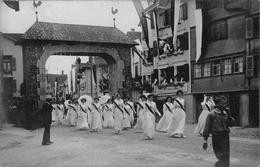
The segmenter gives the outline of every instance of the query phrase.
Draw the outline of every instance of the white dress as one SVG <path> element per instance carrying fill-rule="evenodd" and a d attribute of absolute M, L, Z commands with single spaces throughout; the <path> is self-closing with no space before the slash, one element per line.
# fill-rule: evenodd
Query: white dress
<path fill-rule="evenodd" d="M 139 102 L 139 104 L 137 106 L 137 112 L 138 116 L 136 126 L 135 124 L 135 129 L 139 130 L 137 131 L 139 132 L 143 132 L 145 123 L 146 114 L 145 110 L 146 106 L 145 107 L 145 102 Z"/>
<path fill-rule="evenodd" d="M 68 104 L 68 112 L 66 118 L 67 121 L 69 126 L 75 126 L 76 124 L 77 119 L 78 115 L 77 110 L 75 106 L 76 105 L 70 104 Z"/>
<path fill-rule="evenodd" d="M 89 129 L 88 121 L 88 117 L 86 105 L 82 104 L 80 105 L 78 105 L 78 114 L 77 125 L 77 129 L 80 130 L 85 129 Z"/>
<path fill-rule="evenodd" d="M 106 104 L 104 105 L 103 114 L 104 119 L 103 123 L 103 127 L 106 128 L 113 128 L 114 124 L 113 111 L 114 109 L 113 104 Z"/>
<path fill-rule="evenodd" d="M 160 120 L 158 124 L 157 123 L 157 127 L 156 130 L 159 131 L 163 132 L 167 132 L 171 122 L 173 114 L 173 104 L 169 102 L 167 102 L 167 103 L 163 105 L 163 115 Z"/>
<path fill-rule="evenodd" d="M 95 131 L 100 131 L 102 128 L 102 124 L 101 109 L 101 105 L 98 103 L 94 103 L 89 106 L 89 107 L 91 111 L 92 116 L 91 129 Z"/>
<path fill-rule="evenodd" d="M 145 118 L 146 116 L 145 120 L 144 133 L 145 137 L 148 137 L 146 138 L 152 139 L 155 131 L 155 114 L 159 112 L 156 106 L 155 102 L 148 101 L 146 102 L 147 106 L 146 104 L 145 111 Z M 152 113 L 149 109 L 150 108 L 152 110 Z M 147 104 L 149 106 L 149 108 L 148 109 Z"/>
<path fill-rule="evenodd" d="M 213 108 L 214 106 L 214 102 L 212 103 L 211 101 L 207 101 L 207 103 L 205 97 L 203 102 L 201 103 L 202 109 L 202 111 L 199 117 L 197 126 L 196 127 L 194 131 L 194 133 L 198 135 L 202 135 L 205 127 L 207 117 L 209 113 Z"/>
<path fill-rule="evenodd" d="M 183 107 L 184 107 L 185 102 L 183 98 L 178 98 L 174 101 L 173 108 L 174 108 L 173 115 L 168 131 L 169 132 L 167 132 L 169 136 L 173 136 L 177 134 L 181 134 L 182 135 L 184 134 L 185 122 L 186 118 L 186 114 L 182 108 Z M 175 101 L 177 100 L 181 103 L 182 107 Z"/>
<path fill-rule="evenodd" d="M 123 105 L 123 109 L 124 113 L 123 117 L 124 115 L 123 119 L 124 117 L 123 122 L 123 128 L 130 128 L 131 126 L 131 115 L 132 117 L 131 112 L 132 111 L 129 105 L 125 104 L 127 105 Z"/>
<path fill-rule="evenodd" d="M 117 104 L 117 107 L 114 103 L 114 127 L 115 131 L 120 133 L 122 129 L 123 125 L 123 100 L 121 99 L 117 100 L 119 99 L 115 99 L 114 102 L 115 103 Z M 120 108 L 120 109 L 118 108 L 119 106 Z"/>

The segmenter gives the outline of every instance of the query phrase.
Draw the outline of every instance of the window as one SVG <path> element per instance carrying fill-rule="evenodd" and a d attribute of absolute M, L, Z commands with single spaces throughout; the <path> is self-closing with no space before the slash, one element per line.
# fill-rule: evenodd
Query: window
<path fill-rule="evenodd" d="M 135 77 L 138 77 L 138 62 L 134 64 L 135 70 Z"/>
<path fill-rule="evenodd" d="M 253 27 L 254 33 L 253 31 L 254 37 L 255 38 L 259 38 L 259 28 L 260 30 L 259 25 L 259 14 L 258 16 L 253 18 Z"/>
<path fill-rule="evenodd" d="M 239 73 L 243 72 L 243 57 L 238 57 L 234 59 L 234 73 Z"/>
<path fill-rule="evenodd" d="M 228 59 L 224 60 L 223 66 L 224 64 L 223 73 L 224 74 L 231 74 L 232 72 L 232 70 L 231 59 Z"/>
<path fill-rule="evenodd" d="M 182 21 L 187 20 L 188 16 L 187 3 L 185 3 L 180 6 L 179 20 Z"/>
<path fill-rule="evenodd" d="M 195 79 L 196 78 L 200 78 L 202 76 L 201 73 L 201 65 L 199 64 L 195 64 L 194 69 L 195 74 L 194 72 Z"/>
<path fill-rule="evenodd" d="M 203 74 L 205 74 L 202 76 L 206 77 L 209 77 L 211 74 L 211 64 L 209 63 L 205 63 L 204 66 Z"/>
<path fill-rule="evenodd" d="M 4 74 L 12 74 L 12 56 L 8 56 L 4 55 L 2 61 L 2 66 Z"/>
<path fill-rule="evenodd" d="M 220 68 L 221 70 L 220 65 L 220 61 L 216 61 L 214 62 L 213 63 L 212 68 L 213 76 L 220 75 Z"/>
<path fill-rule="evenodd" d="M 209 36 L 210 40 L 217 40 L 226 39 L 228 37 L 227 28 L 227 21 L 225 20 L 221 20 L 223 21 L 219 21 L 211 23 L 210 27 L 209 28 Z"/>
<path fill-rule="evenodd" d="M 12 82 L 13 86 L 12 84 L 13 92 L 16 92 L 17 90 L 16 86 L 17 88 L 16 83 L 17 83 L 15 78 L 14 80 L 13 78 L 13 84 Z"/>
<path fill-rule="evenodd" d="M 188 50 L 189 48 L 188 32 L 185 33 L 181 35 L 178 35 L 177 38 L 177 48 L 180 48 L 182 50 Z"/>
<path fill-rule="evenodd" d="M 162 27 L 166 26 L 171 25 L 171 9 L 167 9 L 169 10 L 165 10 L 162 14 L 160 14 L 161 21 L 162 19 L 161 25 Z"/>

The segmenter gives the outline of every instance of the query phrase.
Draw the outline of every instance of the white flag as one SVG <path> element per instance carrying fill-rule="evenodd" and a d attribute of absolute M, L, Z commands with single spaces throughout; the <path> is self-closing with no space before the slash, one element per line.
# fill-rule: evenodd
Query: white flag
<path fill-rule="evenodd" d="M 196 9 L 194 14 L 195 16 L 196 32 L 196 62 L 198 61 L 201 55 L 202 43 L 202 25 L 203 27 L 202 22 L 202 13 L 201 9 Z"/>

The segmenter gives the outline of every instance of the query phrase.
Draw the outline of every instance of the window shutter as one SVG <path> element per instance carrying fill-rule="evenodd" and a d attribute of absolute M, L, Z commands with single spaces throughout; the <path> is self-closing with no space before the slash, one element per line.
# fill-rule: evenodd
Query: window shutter
<path fill-rule="evenodd" d="M 187 20 L 188 18 L 188 12 L 187 8 L 187 4 L 186 2 L 183 6 L 183 20 Z"/>
<path fill-rule="evenodd" d="M 245 30 L 246 32 L 245 33 L 246 39 L 250 39 L 253 38 L 253 34 L 254 36 L 253 31 L 254 33 L 253 28 L 253 18 L 246 18 L 245 23 L 246 23 Z"/>
<path fill-rule="evenodd" d="M 14 57 L 12 57 L 12 71 L 16 71 L 16 58 Z"/>
<path fill-rule="evenodd" d="M 17 91 L 16 86 L 16 79 L 13 79 L 12 88 L 13 88 L 13 92 L 16 92 Z"/>
<path fill-rule="evenodd" d="M 254 73 L 254 57 L 253 56 L 250 56 L 246 57 L 246 73 L 247 77 L 253 77 Z"/>

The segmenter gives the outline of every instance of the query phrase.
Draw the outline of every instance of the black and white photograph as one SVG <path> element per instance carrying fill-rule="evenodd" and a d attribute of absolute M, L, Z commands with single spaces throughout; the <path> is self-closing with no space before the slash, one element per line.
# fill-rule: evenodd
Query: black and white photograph
<path fill-rule="evenodd" d="M 260 63 L 260 0 L 0 0 L 0 167 L 260 167 L 260 117 L 259 113 Z"/>

